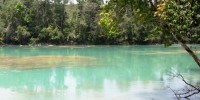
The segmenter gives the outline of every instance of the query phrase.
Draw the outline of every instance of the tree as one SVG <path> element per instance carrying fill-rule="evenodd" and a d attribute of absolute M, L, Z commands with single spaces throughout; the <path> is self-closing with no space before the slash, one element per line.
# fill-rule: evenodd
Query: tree
<path fill-rule="evenodd" d="M 170 46 L 174 41 L 175 40 L 190 54 L 198 65 L 200 68 L 200 61 L 198 57 L 186 44 L 187 43 L 197 37 L 198 40 L 199 34 L 198 36 L 200 25 L 200 14 L 199 9 L 200 11 L 200 7 L 199 5 L 200 1 L 194 0 L 166 0 L 156 1 L 152 2 L 152 0 L 139 0 L 141 1 L 135 0 L 131 0 L 133 1 L 127 0 L 122 1 L 111 0 L 108 4 L 108 6 L 112 8 L 110 9 L 109 7 L 109 11 L 114 11 L 116 15 L 114 16 L 120 16 L 122 19 L 121 15 L 126 15 L 126 14 L 123 10 L 128 6 L 130 5 L 134 12 L 134 8 L 136 11 L 133 15 L 136 20 L 134 21 L 140 23 L 144 25 L 146 23 L 155 25 L 155 27 L 151 27 L 153 32 L 160 33 L 162 34 L 155 34 L 158 35 L 162 35 L 163 39 L 164 39 L 163 44 L 164 42 L 166 46 Z M 181 75 L 181 78 L 185 83 L 187 85 L 193 89 L 188 91 L 181 93 L 176 94 L 176 96 L 179 95 L 179 96 L 183 94 L 184 96 L 182 97 L 187 98 L 191 96 L 200 92 L 199 87 L 193 86 L 195 85 L 189 84 Z M 112 22 L 107 22 L 104 26 L 108 25 Z M 113 17 L 109 17 L 113 14 L 108 14 L 108 17 L 112 18 Z M 116 8 L 122 8 L 120 9 L 115 10 L 117 9 Z M 103 16 L 103 18 L 106 17 L 107 16 Z M 157 18 L 155 17 L 153 16 L 157 16 Z"/>
<path fill-rule="evenodd" d="M 16 34 L 15 35 L 17 36 L 14 36 L 15 41 L 16 41 L 21 44 L 27 44 L 29 40 L 28 37 L 30 36 L 30 32 L 28 30 L 27 32 L 27 27 L 25 26 L 18 26 L 16 30 Z"/>
<path fill-rule="evenodd" d="M 74 18 L 69 18 L 73 20 L 70 21 L 73 21 L 74 29 L 73 29 L 76 35 L 74 35 L 78 38 L 77 41 L 79 43 L 89 44 L 94 43 L 99 40 L 97 39 L 100 32 L 100 26 L 98 24 L 98 16 L 100 8 L 100 4 L 99 4 L 98 0 L 89 0 L 83 1 L 85 0 L 79 0 L 77 6 L 76 4 L 76 8 L 77 10 L 72 14 Z"/>
<path fill-rule="evenodd" d="M 50 26 L 46 27 L 48 28 L 43 28 L 41 31 L 41 32 L 38 37 L 39 37 L 40 40 L 39 41 L 43 43 L 49 43 L 47 42 L 54 44 L 61 44 L 63 40 L 63 35 L 61 31 L 56 27 Z"/>
<path fill-rule="evenodd" d="M 107 4 L 100 6 L 102 7 L 102 11 L 100 14 L 101 19 L 100 19 L 99 23 L 103 28 L 104 33 L 106 36 L 112 38 L 113 36 L 115 40 L 120 39 L 118 40 L 128 41 L 129 44 L 137 43 L 135 44 L 143 43 L 147 43 L 153 41 L 160 42 L 162 42 L 158 40 L 161 40 L 160 35 L 153 35 L 150 33 L 155 33 L 155 31 L 153 31 L 153 27 L 157 26 L 156 21 L 156 20 L 153 16 L 153 14 L 156 9 L 155 10 L 156 3 L 154 3 L 150 0 L 120 0 L 110 0 Z M 157 2 L 159 1 L 154 0 Z"/>
<path fill-rule="evenodd" d="M 106 5 L 105 10 L 102 11 L 101 16 L 100 25 L 102 25 L 108 34 L 118 33 L 125 34 L 123 33 L 128 33 L 130 29 L 137 30 L 137 25 L 144 30 L 148 30 L 144 33 L 148 33 L 148 35 L 142 34 L 139 33 L 141 32 L 131 32 L 134 34 L 138 33 L 142 36 L 147 37 L 146 40 L 151 40 L 162 39 L 161 43 L 163 43 L 167 46 L 171 45 L 174 41 L 175 40 L 192 56 L 195 61 L 199 66 L 200 68 L 200 61 L 198 57 L 186 44 L 192 40 L 194 41 L 199 39 L 199 35 L 198 32 L 200 31 L 200 27 L 199 23 L 200 19 L 199 9 L 200 11 L 199 1 L 191 0 L 153 0 L 140 0 L 110 0 L 108 4 Z M 127 14 L 128 15 L 133 17 L 129 17 L 128 18 L 130 18 L 130 22 L 126 23 L 127 19 Z M 137 37 L 137 35 L 128 35 L 130 36 Z M 130 10 L 131 14 L 128 14 Z M 145 27 L 140 27 L 143 26 Z M 143 40 L 145 39 L 140 39 Z"/>
<path fill-rule="evenodd" d="M 191 38 L 194 37 L 198 36 L 198 32 L 200 32 L 200 11 L 199 13 L 200 8 L 199 1 L 191 0 L 164 0 L 166 1 L 161 1 L 163 2 L 159 4 L 156 13 L 155 11 L 155 16 L 158 16 L 160 19 L 159 23 L 162 29 L 163 33 L 164 33 L 171 38 L 175 39 L 193 58 L 194 60 L 198 65 L 200 68 L 200 60 L 196 54 L 185 44 L 190 41 L 191 41 Z"/>
<path fill-rule="evenodd" d="M 0 4 L 1 8 L 0 13 L 1 29 L 2 30 L 1 33 L 3 35 L 0 35 L 4 38 L 2 40 L 6 43 L 7 43 L 11 40 L 11 36 L 14 32 L 15 31 L 14 26 L 15 26 L 14 15 L 15 9 L 14 11 L 15 5 L 18 3 L 14 0 L 10 0 L 5 2 L 4 0 L 4 3 Z"/>

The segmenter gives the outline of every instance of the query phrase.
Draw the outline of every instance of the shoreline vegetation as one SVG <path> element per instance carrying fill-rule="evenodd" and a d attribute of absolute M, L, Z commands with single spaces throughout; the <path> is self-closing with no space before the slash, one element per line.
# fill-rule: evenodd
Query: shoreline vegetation
<path fill-rule="evenodd" d="M 112 0 L 106 3 L 102 0 L 78 0 L 76 4 L 70 3 L 66 0 L 62 1 L 58 0 L 2 0 L 0 2 L 0 44 L 7 45 L 35 45 L 39 44 L 44 45 L 48 44 L 57 45 L 130 45 L 134 44 L 139 45 L 164 44 L 167 46 L 178 42 L 177 39 L 185 43 L 200 43 L 199 29 L 195 23 L 198 23 L 200 17 L 194 17 L 197 15 L 193 15 L 191 19 L 189 15 L 183 15 L 177 16 L 177 11 L 171 12 L 165 11 L 165 2 L 157 1 L 158 2 L 145 1 L 138 0 L 134 1 L 131 0 L 126 2 L 116 2 Z M 169 6 L 180 6 L 182 7 L 179 12 L 184 14 L 185 9 L 184 8 L 186 4 L 184 2 L 183 4 L 171 5 L 169 2 Z M 170 13 L 175 13 L 174 17 L 171 20 L 171 17 L 163 14 L 173 15 Z M 188 21 L 194 22 L 190 24 L 192 25 L 187 25 Z M 177 33 L 179 34 L 172 35 L 169 33 Z M 197 11 L 198 11 L 198 8 L 191 8 Z M 177 23 L 183 20 L 187 22 Z M 178 18 L 181 16 L 184 18 L 182 19 Z M 189 14 L 191 12 L 186 10 Z M 168 26 L 168 24 L 172 25 L 174 26 Z M 174 36 L 178 39 L 172 37 Z M 140 11 L 136 10 L 140 9 Z"/>
<path fill-rule="evenodd" d="M 5 46 L 39 46 L 37 47 L 41 46 L 45 46 L 52 47 L 50 46 L 63 47 L 85 47 L 83 46 L 87 47 L 102 46 L 154 46 L 152 45 L 158 46 L 169 47 L 164 45 L 166 44 L 162 44 L 156 43 L 154 44 L 28 44 L 24 45 L 20 44 L 1 44 L 0 47 Z M 195 47 L 200 46 L 200 44 L 194 43 L 196 44 L 187 44 L 189 47 L 193 49 L 198 49 Z M 171 46 L 177 46 L 182 47 L 177 43 L 173 44 L 169 45 Z"/>
<path fill-rule="evenodd" d="M 57 45 L 91 45 L 112 45 L 153 44 L 163 44 L 167 46 L 177 43 L 183 47 L 193 58 L 196 63 L 200 66 L 200 60 L 187 44 L 200 43 L 200 1 L 196 0 L 160 0 L 109 0 L 109 2 L 105 2 L 104 0 L 77 0 L 76 4 L 69 2 L 69 0 L 0 0 L 0 44 L 25 45 L 35 45 L 39 44 L 44 45 L 48 44 Z"/>

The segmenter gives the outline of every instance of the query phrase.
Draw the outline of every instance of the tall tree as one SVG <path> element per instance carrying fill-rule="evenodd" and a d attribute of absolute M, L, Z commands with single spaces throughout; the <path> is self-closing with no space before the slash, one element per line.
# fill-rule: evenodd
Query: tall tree
<path fill-rule="evenodd" d="M 194 37 L 198 36 L 200 31 L 200 11 L 199 13 L 200 8 L 199 1 L 191 0 L 166 0 L 164 1 L 158 5 L 157 11 L 155 12 L 155 16 L 158 16 L 160 19 L 160 25 L 162 29 L 162 31 L 170 37 L 174 39 L 190 54 L 198 65 L 200 68 L 200 60 L 196 54 L 186 45 L 190 40 L 191 42 L 191 38 Z"/>
<path fill-rule="evenodd" d="M 98 36 L 100 32 L 99 33 L 100 28 L 98 24 L 98 18 L 99 18 L 98 16 L 100 8 L 100 2 L 97 1 L 99 0 L 89 0 L 83 1 L 85 0 L 79 0 L 77 5 L 76 18 L 75 26 L 76 28 L 75 32 L 78 33 L 77 35 L 79 39 L 78 40 L 79 43 L 84 43 L 86 44 L 95 43 L 96 40 L 97 42 L 97 36 Z"/>
<path fill-rule="evenodd" d="M 153 23 L 156 22 L 154 17 L 152 17 L 155 10 L 156 10 L 155 7 L 157 5 L 150 0 L 127 0 L 121 1 L 111 0 L 108 2 L 109 3 L 102 6 L 102 11 L 100 14 L 101 20 L 100 18 L 99 24 L 102 25 L 106 35 L 108 35 L 108 37 L 114 37 L 115 39 L 120 37 L 124 37 L 125 40 L 129 42 L 129 44 L 136 43 L 141 43 L 149 41 L 149 40 L 152 41 L 156 40 L 158 38 L 153 38 L 149 39 L 148 37 L 152 31 L 151 32 L 152 29 L 156 24 Z"/>

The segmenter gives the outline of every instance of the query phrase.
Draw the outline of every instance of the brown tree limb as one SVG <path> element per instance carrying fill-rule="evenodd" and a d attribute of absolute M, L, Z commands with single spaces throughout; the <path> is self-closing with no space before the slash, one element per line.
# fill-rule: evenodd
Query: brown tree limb
<path fill-rule="evenodd" d="M 197 64 L 200 68 L 200 60 L 196 54 L 184 43 L 179 40 L 176 36 L 177 35 L 172 34 L 174 38 L 186 51 L 192 56 L 194 60 Z"/>

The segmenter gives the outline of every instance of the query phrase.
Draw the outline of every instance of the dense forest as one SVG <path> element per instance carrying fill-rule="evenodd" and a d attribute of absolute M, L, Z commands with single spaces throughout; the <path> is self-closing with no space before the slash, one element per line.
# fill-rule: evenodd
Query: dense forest
<path fill-rule="evenodd" d="M 110 0 L 108 3 L 103 0 L 77 0 L 78 3 L 74 4 L 67 0 L 0 0 L 0 44 L 20 44 L 24 45 L 29 44 L 55 44 L 59 45 L 68 44 L 154 44 L 156 43 L 169 45 L 176 42 L 177 38 L 185 43 L 200 43 L 200 38 L 199 34 L 200 28 L 199 21 L 200 23 L 200 16 L 198 11 L 200 10 L 199 1 L 193 0 L 176 0 L 174 1 L 168 0 Z M 173 37 L 176 35 L 176 38 Z"/>

